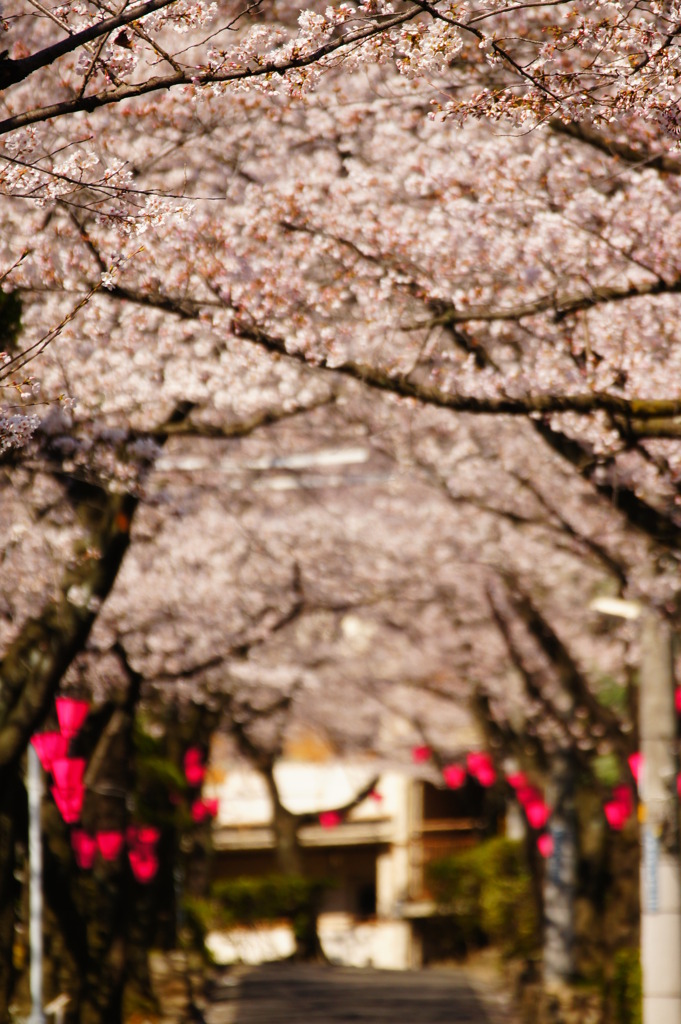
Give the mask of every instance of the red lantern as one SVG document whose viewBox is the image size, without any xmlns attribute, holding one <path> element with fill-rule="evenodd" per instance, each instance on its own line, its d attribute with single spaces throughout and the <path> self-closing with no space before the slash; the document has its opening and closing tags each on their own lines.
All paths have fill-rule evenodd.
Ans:
<svg viewBox="0 0 681 1024">
<path fill-rule="evenodd" d="M 53 785 L 51 789 L 52 794 L 63 819 L 66 824 L 73 824 L 79 820 L 84 799 L 85 790 L 83 786 L 78 787 L 66 790 Z"/>
<path fill-rule="evenodd" d="M 208 815 L 208 811 L 205 802 L 198 798 L 191 806 L 191 814 L 192 820 L 196 823 L 202 822 Z"/>
<path fill-rule="evenodd" d="M 466 770 L 460 765 L 451 764 L 444 767 L 442 772 L 443 778 L 447 786 L 453 789 L 461 788 L 464 784 L 466 780 Z"/>
<path fill-rule="evenodd" d="M 467 757 L 467 764 L 470 774 L 476 778 L 480 784 L 486 787 L 493 785 L 496 779 L 496 775 L 491 757 L 486 752 L 470 752 Z"/>
<path fill-rule="evenodd" d="M 51 769 L 57 787 L 61 790 L 70 790 L 81 786 L 86 765 L 86 759 L 62 757 L 53 760 Z"/>
<path fill-rule="evenodd" d="M 158 859 L 153 851 L 143 848 L 129 850 L 128 856 L 133 874 L 137 881 L 143 884 L 149 883 L 157 873 L 159 864 Z"/>
<path fill-rule="evenodd" d="M 159 840 L 160 836 L 160 829 L 147 825 L 145 826 L 139 826 L 135 831 L 135 837 L 134 841 L 140 846 L 147 847 L 154 847 Z"/>
<path fill-rule="evenodd" d="M 541 829 L 546 825 L 551 813 L 551 809 L 541 798 L 531 800 L 525 804 L 525 812 L 530 826 L 535 829 Z"/>
<path fill-rule="evenodd" d="M 188 748 L 184 756 L 184 772 L 186 780 L 191 787 L 198 787 L 202 782 L 205 776 L 205 770 L 202 751 L 198 747 Z"/>
<path fill-rule="evenodd" d="M 342 822 L 342 817 L 340 813 L 335 811 L 327 811 L 319 814 L 319 822 L 322 828 L 328 829 L 332 829 L 338 826 Z"/>
<path fill-rule="evenodd" d="M 431 753 L 431 749 L 426 745 L 412 747 L 412 759 L 414 763 L 423 763 L 429 760 Z"/>
<path fill-rule="evenodd" d="M 201 784 L 205 776 L 205 769 L 201 764 L 196 763 L 185 764 L 185 777 L 190 787 L 195 788 Z"/>
<path fill-rule="evenodd" d="M 95 838 L 82 830 L 74 829 L 71 834 L 71 842 L 75 855 L 76 861 L 79 867 L 84 870 L 90 869 L 94 863 L 97 847 L 97 842 Z"/>
<path fill-rule="evenodd" d="M 55 703 L 60 728 L 62 735 L 69 739 L 73 738 L 77 734 L 85 720 L 89 711 L 89 703 L 86 701 L 63 697 L 56 699 Z"/>
<path fill-rule="evenodd" d="M 507 776 L 507 781 L 514 790 L 524 789 L 529 787 L 529 781 L 524 772 L 517 772 Z"/>
<path fill-rule="evenodd" d="M 35 749 L 42 766 L 45 771 L 50 772 L 53 761 L 56 759 L 65 757 L 68 749 L 68 741 L 61 733 L 55 732 L 46 732 L 48 733 L 37 734 L 32 737 L 31 742 Z"/>
<path fill-rule="evenodd" d="M 120 853 L 123 846 L 124 838 L 122 831 L 101 831 L 96 834 L 96 843 L 100 853 L 104 860 L 111 861 L 115 860 Z"/>
<path fill-rule="evenodd" d="M 634 780 L 638 783 L 643 766 L 644 759 L 642 753 L 637 751 L 629 756 L 627 760 Z"/>
<path fill-rule="evenodd" d="M 521 806 L 525 807 L 530 803 L 544 800 L 541 792 L 537 787 L 530 785 L 519 787 L 516 791 L 516 797 Z"/>
<path fill-rule="evenodd" d="M 618 800 L 611 800 L 604 805 L 604 812 L 608 823 L 611 828 L 616 831 L 622 830 L 629 815 L 628 807 Z"/>
<path fill-rule="evenodd" d="M 212 818 L 217 817 L 219 809 L 219 801 L 216 797 L 203 800 L 207 815 Z"/>
<path fill-rule="evenodd" d="M 546 859 L 552 855 L 554 848 L 554 841 L 552 836 L 548 833 L 542 833 L 537 839 L 537 847 L 542 857 Z"/>
<path fill-rule="evenodd" d="M 629 817 L 633 810 L 634 806 L 633 797 L 630 788 L 626 785 L 618 785 L 613 788 L 612 795 L 613 800 L 620 802 L 626 810 L 626 816 Z"/>
</svg>

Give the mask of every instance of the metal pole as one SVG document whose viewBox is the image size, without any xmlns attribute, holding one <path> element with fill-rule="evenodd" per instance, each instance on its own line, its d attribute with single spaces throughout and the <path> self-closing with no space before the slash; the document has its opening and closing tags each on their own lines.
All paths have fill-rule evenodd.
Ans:
<svg viewBox="0 0 681 1024">
<path fill-rule="evenodd" d="M 643 1024 L 679 1024 L 681 1020 L 681 880 L 679 864 L 679 823 L 676 778 L 678 769 L 671 630 L 667 624 L 651 611 L 643 617 L 639 719 L 641 750 L 643 755 L 641 833 L 641 961 L 643 981 Z"/>
<path fill-rule="evenodd" d="M 27 789 L 28 793 L 29 825 L 28 845 L 29 849 L 29 921 L 31 1013 L 28 1024 L 45 1024 L 46 1019 L 43 1010 L 43 954 L 42 931 L 43 912 L 42 895 L 42 862 L 41 805 L 43 790 L 42 770 L 38 756 L 33 746 L 29 744 L 28 753 Z"/>
</svg>

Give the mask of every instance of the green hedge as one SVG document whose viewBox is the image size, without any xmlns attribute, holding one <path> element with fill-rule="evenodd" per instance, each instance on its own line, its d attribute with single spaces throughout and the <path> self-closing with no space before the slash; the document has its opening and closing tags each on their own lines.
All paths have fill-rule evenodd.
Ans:
<svg viewBox="0 0 681 1024">
<path fill-rule="evenodd" d="M 527 956 L 538 947 L 538 924 L 531 883 L 522 843 L 500 837 L 486 841 L 471 849 L 433 862 L 427 868 L 427 883 L 442 912 L 452 916 L 452 925 L 461 935 L 467 948 L 489 943 L 498 947 L 507 956 Z"/>
<path fill-rule="evenodd" d="M 614 962 L 613 992 L 614 1018 L 616 1024 L 642 1024 L 642 979 L 640 957 L 638 948 L 620 949 L 615 955 Z"/>
</svg>

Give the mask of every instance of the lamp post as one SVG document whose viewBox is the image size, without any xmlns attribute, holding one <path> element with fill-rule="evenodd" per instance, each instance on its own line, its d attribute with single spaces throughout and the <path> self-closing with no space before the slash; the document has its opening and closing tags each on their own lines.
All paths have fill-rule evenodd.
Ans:
<svg viewBox="0 0 681 1024">
<path fill-rule="evenodd" d="M 45 1024 L 46 1019 L 43 1009 L 43 947 L 42 924 L 43 915 L 42 876 L 41 804 L 43 792 L 42 770 L 38 754 L 31 743 L 28 747 L 27 788 L 28 793 L 29 827 L 28 843 L 29 851 L 29 928 L 31 1013 L 28 1024 Z"/>
<path fill-rule="evenodd" d="M 641 861 L 640 881 L 642 986 L 643 990 L 643 1024 L 678 1024 L 681 1020 L 681 887 L 678 798 L 676 782 L 678 770 L 674 693 L 672 637 L 669 625 L 651 610 L 644 610 L 637 603 L 612 599 L 602 599 L 591 603 L 594 610 L 631 619 L 641 617 L 641 651 L 639 701 L 639 730 L 642 770 L 639 781 Z"/>
</svg>

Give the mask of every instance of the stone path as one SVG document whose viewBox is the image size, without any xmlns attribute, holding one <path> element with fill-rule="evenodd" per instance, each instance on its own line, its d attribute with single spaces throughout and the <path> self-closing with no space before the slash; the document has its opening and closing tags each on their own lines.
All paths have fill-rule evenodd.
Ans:
<svg viewBox="0 0 681 1024">
<path fill-rule="evenodd" d="M 206 1024 L 358 1024 L 517 1024 L 497 984 L 475 978 L 461 968 L 398 972 L 311 965 L 272 964 L 258 967 L 237 968 L 218 977 L 211 993 L 210 1004 L 204 1011 Z"/>
</svg>

